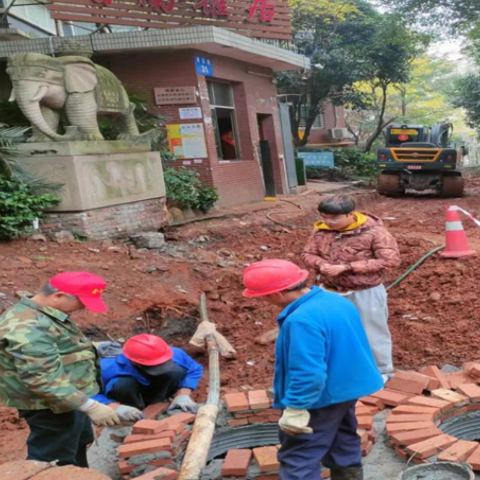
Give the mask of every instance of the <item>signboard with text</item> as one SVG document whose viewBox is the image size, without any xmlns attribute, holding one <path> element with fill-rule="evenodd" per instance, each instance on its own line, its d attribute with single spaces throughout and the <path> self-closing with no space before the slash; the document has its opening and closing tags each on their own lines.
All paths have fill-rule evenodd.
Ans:
<svg viewBox="0 0 480 480">
<path fill-rule="evenodd" d="M 213 65 L 211 60 L 207 57 L 200 56 L 196 56 L 194 57 L 195 61 L 196 73 L 200 75 L 209 76 L 213 76 Z"/>
<path fill-rule="evenodd" d="M 82 22 L 106 25 L 116 25 L 146 28 L 177 28 L 200 25 L 206 25 L 223 27 L 253 38 L 262 38 L 288 41 L 292 39 L 291 21 L 288 0 L 275 1 L 271 0 L 48 0 L 47 5 L 53 19 L 74 22 Z"/>
</svg>

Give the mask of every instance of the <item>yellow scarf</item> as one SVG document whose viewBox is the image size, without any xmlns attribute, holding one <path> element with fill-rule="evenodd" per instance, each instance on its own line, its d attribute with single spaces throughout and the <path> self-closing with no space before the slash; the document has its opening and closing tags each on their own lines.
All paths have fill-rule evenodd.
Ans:
<svg viewBox="0 0 480 480">
<path fill-rule="evenodd" d="M 367 223 L 368 219 L 367 215 L 363 214 L 359 212 L 353 212 L 353 214 L 355 221 L 348 226 L 342 229 L 338 230 L 334 228 L 331 228 L 322 221 L 317 221 L 314 225 L 315 230 L 324 230 L 345 231 L 349 231 L 354 230 L 362 226 Z"/>
</svg>

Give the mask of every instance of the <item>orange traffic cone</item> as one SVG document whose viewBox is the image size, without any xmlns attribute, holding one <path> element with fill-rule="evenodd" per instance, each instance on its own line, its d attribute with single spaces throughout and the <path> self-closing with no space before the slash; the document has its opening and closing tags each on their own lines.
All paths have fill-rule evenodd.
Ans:
<svg viewBox="0 0 480 480">
<path fill-rule="evenodd" d="M 457 258 L 474 255 L 476 254 L 476 251 L 470 250 L 465 232 L 457 210 L 453 207 L 446 207 L 446 249 L 440 254 L 445 258 Z"/>
</svg>

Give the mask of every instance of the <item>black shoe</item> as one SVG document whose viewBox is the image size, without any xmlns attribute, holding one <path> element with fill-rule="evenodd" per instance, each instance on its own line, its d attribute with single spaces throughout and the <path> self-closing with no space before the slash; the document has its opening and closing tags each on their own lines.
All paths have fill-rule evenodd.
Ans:
<svg viewBox="0 0 480 480">
<path fill-rule="evenodd" d="M 363 471 L 363 467 L 340 467 L 336 466 L 336 467 L 331 468 L 331 480 L 364 480 Z"/>
</svg>

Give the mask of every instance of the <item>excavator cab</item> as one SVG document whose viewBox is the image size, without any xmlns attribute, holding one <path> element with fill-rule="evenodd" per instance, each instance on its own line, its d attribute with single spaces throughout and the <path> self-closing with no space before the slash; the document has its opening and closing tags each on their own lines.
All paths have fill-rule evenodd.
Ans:
<svg viewBox="0 0 480 480">
<path fill-rule="evenodd" d="M 389 196 L 400 196 L 408 190 L 417 192 L 432 191 L 443 197 L 462 197 L 464 189 L 464 180 L 458 168 L 461 158 L 461 154 L 451 147 L 451 138 L 453 131 L 453 126 L 446 122 L 441 122 L 429 127 L 418 125 L 391 125 L 385 130 L 386 146 L 378 151 L 377 163 L 380 170 L 377 186 L 378 193 Z"/>
</svg>

